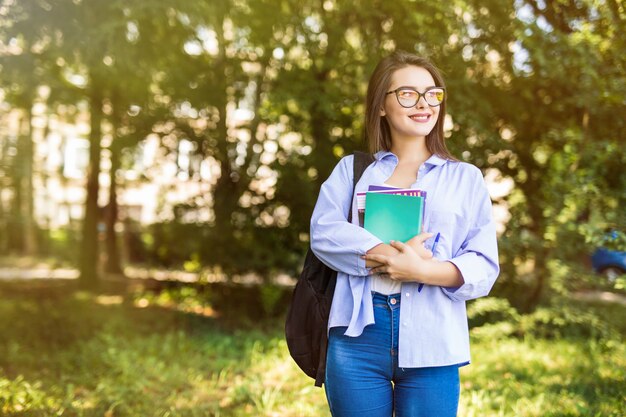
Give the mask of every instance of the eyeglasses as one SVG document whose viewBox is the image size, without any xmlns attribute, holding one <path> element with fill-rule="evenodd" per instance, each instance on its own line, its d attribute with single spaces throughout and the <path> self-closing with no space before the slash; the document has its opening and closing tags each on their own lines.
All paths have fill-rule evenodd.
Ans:
<svg viewBox="0 0 626 417">
<path fill-rule="evenodd" d="M 445 87 L 429 87 L 422 93 L 421 93 L 415 89 L 408 87 L 400 87 L 392 91 L 387 92 L 386 95 L 395 93 L 399 104 L 403 107 L 407 108 L 414 107 L 420 99 L 423 96 L 427 104 L 434 107 L 439 105 L 443 102 L 445 95 Z"/>
</svg>

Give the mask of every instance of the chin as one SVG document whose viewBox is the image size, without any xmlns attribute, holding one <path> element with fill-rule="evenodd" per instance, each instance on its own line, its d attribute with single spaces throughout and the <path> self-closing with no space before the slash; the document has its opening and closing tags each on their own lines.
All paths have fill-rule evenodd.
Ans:
<svg viewBox="0 0 626 417">
<path fill-rule="evenodd" d="M 428 128 L 429 127 L 427 127 L 419 129 L 416 130 L 414 134 L 417 136 L 421 136 L 425 137 L 429 134 L 431 133 L 434 128 L 434 125 Z"/>
</svg>

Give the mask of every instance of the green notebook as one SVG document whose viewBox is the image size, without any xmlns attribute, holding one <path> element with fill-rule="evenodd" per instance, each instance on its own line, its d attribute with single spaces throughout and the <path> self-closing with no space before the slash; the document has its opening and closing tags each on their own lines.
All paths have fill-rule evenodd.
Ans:
<svg viewBox="0 0 626 417">
<path fill-rule="evenodd" d="M 387 244 L 392 240 L 405 242 L 421 232 L 424 206 L 424 197 L 420 196 L 411 196 L 381 193 L 369 192 L 366 194 L 364 228 Z"/>
</svg>

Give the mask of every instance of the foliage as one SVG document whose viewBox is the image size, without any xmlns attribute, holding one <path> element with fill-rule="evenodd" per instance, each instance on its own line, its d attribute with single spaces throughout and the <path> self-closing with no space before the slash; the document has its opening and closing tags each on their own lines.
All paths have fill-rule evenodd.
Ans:
<svg viewBox="0 0 626 417">
<path fill-rule="evenodd" d="M 505 321 L 519 322 L 520 317 L 519 313 L 512 307 L 507 299 L 494 297 L 487 297 L 474 300 L 469 303 L 467 308 L 468 322 L 471 328 L 480 327 L 488 323 L 495 323 Z"/>
<path fill-rule="evenodd" d="M 0 322 L 6 343 L 0 344 L 0 414 L 8 416 L 47 416 L 51 415 L 104 416 L 328 416 L 323 390 L 313 387 L 312 380 L 302 374 L 290 358 L 283 338 L 282 319 L 259 319 L 258 313 L 242 311 L 244 303 L 227 293 L 221 306 L 212 303 L 220 298 L 204 287 L 175 286 L 161 292 L 116 293 L 87 293 L 75 290 L 72 284 L 13 282 L 0 285 Z M 624 334 L 623 305 L 581 305 L 598 321 L 575 321 L 586 333 L 564 328 L 561 333 L 549 335 L 542 331 L 523 337 L 482 337 L 478 331 L 495 322 L 472 328 L 473 365 L 461 368 L 462 391 L 459 415 L 467 416 L 533 417 L 544 416 L 621 416 L 624 412 L 623 392 L 626 388 Z M 482 317 L 497 304 L 506 310 L 505 301 L 496 300 L 474 308 L 474 314 Z M 587 336 L 597 324 L 612 328 L 613 332 L 600 332 L 591 340 Z M 500 323 L 515 322 L 514 313 L 500 315 Z M 551 314 L 564 318 L 555 308 Z"/>
<path fill-rule="evenodd" d="M 194 272 L 218 266 L 222 273 L 230 277 L 252 271 L 270 281 L 278 272 L 286 272 L 295 277 L 301 262 L 299 255 L 302 244 L 292 247 L 292 235 L 294 230 L 284 229 L 284 234 L 276 235 L 266 228 L 253 228 L 242 231 L 235 236 L 224 236 L 221 229 L 205 223 L 187 223 L 173 221 L 152 224 L 141 232 L 143 239 L 133 239 L 134 244 L 135 261 L 159 267 L 174 268 L 192 268 Z"/>
<path fill-rule="evenodd" d="M 571 303 L 571 299 L 553 298 L 550 305 L 541 307 L 529 314 L 519 314 L 505 298 L 488 297 L 472 301 L 468 307 L 468 316 L 473 338 L 481 340 L 497 340 L 515 337 L 524 340 L 540 339 L 544 340 L 579 339 L 601 344 L 619 339 L 626 329 L 620 318 L 623 314 L 621 306 L 609 307 L 597 304 L 594 309 L 590 309 L 588 304 Z"/>
<path fill-rule="evenodd" d="M 204 190 L 173 206 L 161 205 L 160 222 L 146 232 L 153 233 L 142 256 L 161 264 L 219 268 L 229 275 L 257 272 L 263 276 L 297 271 L 307 245 L 310 214 L 320 185 L 340 157 L 364 146 L 362 119 L 367 78 L 380 57 L 398 48 L 428 56 L 442 68 L 448 81 L 450 121 L 447 141 L 456 155 L 500 179 L 512 181 L 512 192 L 495 200 L 511 214 L 500 240 L 502 273 L 495 290 L 523 311 L 531 311 L 554 295 L 571 291 L 570 284 L 584 275 L 577 267 L 610 228 L 625 233 L 626 157 L 623 145 L 624 119 L 619 117 L 625 95 L 624 6 L 613 1 L 457 0 L 449 2 L 359 0 L 355 3 L 333 1 L 257 0 L 196 2 L 154 1 L 147 5 L 117 1 L 95 2 L 65 0 L 56 2 L 3 2 L 0 11 L 0 51 L 4 98 L 13 108 L 30 108 L 34 99 L 44 102 L 50 115 L 69 107 L 74 117 L 84 108 L 90 115 L 92 149 L 87 211 L 83 232 L 82 269 L 93 266 L 98 195 L 97 170 L 103 157 L 98 146 L 110 142 L 110 179 L 122 178 L 124 148 L 130 153 L 149 135 L 159 141 L 161 160 L 175 161 L 176 174 Z M 20 166 L 10 156 L 18 145 L 11 144 L 1 149 L 3 184 L 14 187 L 22 178 L 12 170 Z M 115 236 L 115 204 L 109 205 L 108 236 Z M 192 146 L 188 164 L 177 162 L 184 142 Z M 142 180 L 158 182 L 161 171 L 144 170 Z M 13 199 L 8 211 L 0 201 L 0 218 L 19 211 Z M 50 97 L 36 96 L 38 86 L 49 87 Z M 22 67 L 37 66 L 34 80 Z M 211 165 L 211 176 L 201 174 L 205 165 Z M 137 185 L 122 180 L 119 187 Z M 114 189 L 108 200 L 115 202 Z"/>
</svg>

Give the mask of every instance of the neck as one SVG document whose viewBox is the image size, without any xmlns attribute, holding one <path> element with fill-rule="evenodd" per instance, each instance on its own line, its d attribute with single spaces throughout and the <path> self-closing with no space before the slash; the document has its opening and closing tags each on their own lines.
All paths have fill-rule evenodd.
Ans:
<svg viewBox="0 0 626 417">
<path fill-rule="evenodd" d="M 421 163 L 427 160 L 432 154 L 426 147 L 426 138 L 424 137 L 396 140 L 392 140 L 391 152 L 393 153 L 398 157 L 399 161 L 406 162 L 417 162 Z"/>
</svg>

